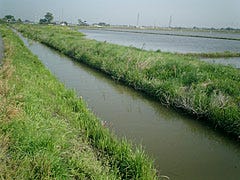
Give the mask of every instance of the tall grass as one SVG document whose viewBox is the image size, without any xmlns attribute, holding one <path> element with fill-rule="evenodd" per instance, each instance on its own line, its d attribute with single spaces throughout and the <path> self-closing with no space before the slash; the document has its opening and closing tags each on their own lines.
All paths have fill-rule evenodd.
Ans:
<svg viewBox="0 0 240 180">
<path fill-rule="evenodd" d="M 176 53 L 177 54 L 180 56 L 192 56 L 200 58 L 227 58 L 236 57 L 240 57 L 240 53 L 239 52 L 235 52 L 226 51 L 222 52 L 217 52 L 201 53 L 188 53 L 184 54 Z"/>
<path fill-rule="evenodd" d="M 17 29 L 30 38 L 37 40 L 73 58 L 77 61 L 82 62 L 109 75 L 114 79 L 119 80 L 136 89 L 144 92 L 156 98 L 155 99 L 168 106 L 179 109 L 195 117 L 213 125 L 213 127 L 221 130 L 237 138 L 240 136 L 240 95 L 239 91 L 240 87 L 240 71 L 230 67 L 226 67 L 221 65 L 211 64 L 199 61 L 195 56 L 183 56 L 179 54 L 147 51 L 131 47 L 125 47 L 87 39 L 79 32 L 66 28 L 55 26 L 16 26 Z"/>
<path fill-rule="evenodd" d="M 0 97 L 1 101 L 0 112 L 1 117 L 0 130 L 0 178 L 3 179 L 103 179 L 157 179 L 156 172 L 151 161 L 140 148 L 134 149 L 131 144 L 123 140 L 119 140 L 105 128 L 101 124 L 99 120 L 88 110 L 83 100 L 79 99 L 74 92 L 66 89 L 44 66 L 24 45 L 22 41 L 8 28 L 1 26 L 0 31 L 4 38 L 5 52 L 4 66 L 0 70 Z"/>
<path fill-rule="evenodd" d="M 146 51 L 131 47 L 125 47 L 92 40 L 88 40 L 79 32 L 66 28 L 54 26 L 19 26 L 15 27 L 26 36 L 39 41 L 73 58 L 77 61 L 82 62 L 107 74 L 113 78 L 119 80 L 136 89 L 144 92 L 152 96 L 165 105 L 182 110 L 195 117 L 211 124 L 215 128 L 219 129 L 237 138 L 240 136 L 240 95 L 239 91 L 240 87 L 240 72 L 234 68 L 202 62 L 197 59 L 195 55 L 190 55 L 184 56 L 179 54 L 158 52 Z"/>
</svg>

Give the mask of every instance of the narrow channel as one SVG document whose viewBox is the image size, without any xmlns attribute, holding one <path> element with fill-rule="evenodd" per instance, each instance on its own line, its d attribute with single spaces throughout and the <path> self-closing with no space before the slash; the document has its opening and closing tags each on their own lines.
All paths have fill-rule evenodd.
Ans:
<svg viewBox="0 0 240 180">
<path fill-rule="evenodd" d="M 215 131 L 201 124 L 193 119 L 183 116 L 162 106 L 153 100 L 131 89 L 113 81 L 104 75 L 70 59 L 63 55 L 39 43 L 29 40 L 20 36 L 26 45 L 46 66 L 55 76 L 69 88 L 74 89 L 87 103 L 90 109 L 101 119 L 107 121 L 109 128 L 113 130 L 119 137 L 123 136 L 137 144 L 142 144 L 147 153 L 155 160 L 155 164 L 161 174 L 169 176 L 172 179 L 181 180 L 224 179 L 238 179 L 240 176 L 240 146 L 236 143 L 215 132 Z"/>
</svg>

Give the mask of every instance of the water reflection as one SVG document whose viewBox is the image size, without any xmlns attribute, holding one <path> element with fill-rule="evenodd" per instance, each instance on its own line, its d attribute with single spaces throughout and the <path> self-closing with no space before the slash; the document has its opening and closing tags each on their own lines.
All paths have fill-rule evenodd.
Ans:
<svg viewBox="0 0 240 180">
<path fill-rule="evenodd" d="M 173 179 L 237 179 L 240 175 L 240 147 L 232 142 L 228 139 L 218 134 L 213 130 L 192 119 L 181 115 L 160 105 L 152 99 L 134 91 L 130 88 L 124 86 L 111 80 L 104 75 L 72 60 L 38 43 L 34 42 L 28 43 L 26 39 L 23 39 L 25 43 L 33 53 L 37 55 L 53 74 L 69 88 L 74 88 L 76 92 L 86 100 L 90 109 L 99 117 L 109 123 L 118 136 L 125 136 L 136 143 L 142 143 L 148 153 L 155 159 L 155 163 L 161 173 L 167 175 Z"/>
</svg>

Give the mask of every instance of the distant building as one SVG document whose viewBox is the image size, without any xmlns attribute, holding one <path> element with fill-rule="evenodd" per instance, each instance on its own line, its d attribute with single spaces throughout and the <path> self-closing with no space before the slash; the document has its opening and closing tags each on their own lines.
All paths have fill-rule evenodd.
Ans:
<svg viewBox="0 0 240 180">
<path fill-rule="evenodd" d="M 23 23 L 26 24 L 34 24 L 34 22 L 29 20 L 24 20 Z"/>
<path fill-rule="evenodd" d="M 68 24 L 65 20 L 64 22 L 61 22 L 60 25 L 63 26 L 68 26 Z"/>
<path fill-rule="evenodd" d="M 94 27 L 100 28 L 103 27 L 97 24 L 93 24 Z"/>
</svg>

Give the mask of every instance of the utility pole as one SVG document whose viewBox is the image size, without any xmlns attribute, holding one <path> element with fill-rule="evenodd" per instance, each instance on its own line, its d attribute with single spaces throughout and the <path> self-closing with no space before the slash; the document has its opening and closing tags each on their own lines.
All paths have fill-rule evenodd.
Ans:
<svg viewBox="0 0 240 180">
<path fill-rule="evenodd" d="M 137 19 L 137 27 L 139 27 L 139 22 L 140 14 L 138 12 Z"/>
<path fill-rule="evenodd" d="M 63 22 L 63 9 L 62 7 L 61 18 L 61 22 Z"/>
<path fill-rule="evenodd" d="M 170 16 L 169 23 L 169 28 L 171 28 L 172 22 L 172 16 Z"/>
</svg>

